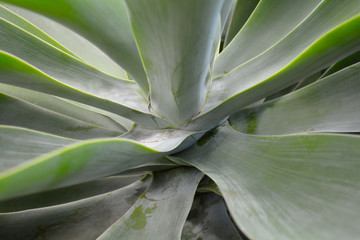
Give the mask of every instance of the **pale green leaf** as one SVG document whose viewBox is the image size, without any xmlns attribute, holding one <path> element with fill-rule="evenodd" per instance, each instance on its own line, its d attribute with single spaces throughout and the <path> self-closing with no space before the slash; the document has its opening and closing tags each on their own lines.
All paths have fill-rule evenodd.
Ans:
<svg viewBox="0 0 360 240">
<path fill-rule="evenodd" d="M 4 84 L 0 84 L 0 110 L 3 114 L 0 115 L 0 124 L 29 128 L 35 130 L 53 134 L 60 136 L 78 139 L 82 139 L 117 136 L 121 135 L 128 130 L 104 115 L 103 115 L 84 109 L 52 96 L 24 89 L 11 86 L 7 86 Z"/>
<path fill-rule="evenodd" d="M 215 136 L 207 141 L 177 155 L 178 159 L 194 165 L 215 181 L 224 197 L 231 215 L 241 230 L 251 239 L 265 240 L 312 239 L 356 239 L 360 233 L 360 216 L 357 210 L 360 203 L 360 148 L 360 137 L 351 135 L 312 134 L 302 135 L 261 137 L 238 133 L 227 126 L 222 128 Z"/>
<path fill-rule="evenodd" d="M 168 152 L 160 152 L 146 147 L 134 141 L 123 139 L 100 139 L 77 142 L 42 133 L 18 128 L 0 127 L 0 137 L 2 149 L 0 153 L 0 200 L 37 192 L 67 186 L 84 182 L 126 171 L 147 166 L 147 167 L 161 165 L 165 162 L 169 162 L 171 166 L 176 165 L 165 158 L 159 161 Z M 169 147 L 168 151 L 174 150 Z"/>
<path fill-rule="evenodd" d="M 144 175 L 122 175 L 118 176 L 114 176 L 98 179 L 93 181 L 62 188 L 48 191 L 25 196 L 8 200 L 2 201 L 0 203 L 0 213 L 13 212 L 23 211 L 28 209 L 48 207 L 53 205 L 57 205 L 80 200 L 113 191 L 126 186 L 144 177 Z"/>
<path fill-rule="evenodd" d="M 224 46 L 227 46 L 235 36 L 236 36 L 239 31 L 248 20 L 250 16 L 251 15 L 258 4 L 260 0 L 237 0 L 230 17 L 230 22 L 229 26 L 227 30 L 225 39 Z M 240 41 L 240 36 L 236 41 Z M 281 31 L 284 31 L 284 28 L 282 28 Z M 238 45 L 238 42 L 233 44 Z M 240 57 L 242 56 L 238 56 L 236 60 Z M 242 48 L 242 50 L 246 49 L 247 48 Z M 271 16 L 275 17 L 275 14 Z M 250 21 L 254 21 L 252 18 Z M 269 41 L 269 38 L 265 40 Z M 234 49 L 236 47 L 232 47 L 234 51 Z M 272 24 L 274 24 L 273 21 Z M 221 61 L 220 58 L 219 61 Z M 216 71 L 215 74 L 217 74 Z"/>
<path fill-rule="evenodd" d="M 197 114 L 204 103 L 208 89 L 213 60 L 215 56 L 221 33 L 221 13 L 225 0 L 176 0 L 172 1 L 162 0 L 129 0 L 127 2 L 132 28 L 149 81 L 151 106 L 153 110 L 176 124 L 182 123 Z"/>
<path fill-rule="evenodd" d="M 77 67 L 71 72 L 71 68 L 77 65 L 67 64 L 70 69 L 64 67 L 67 71 L 66 75 L 61 69 L 56 67 L 58 63 L 54 63 L 52 66 L 48 65 L 42 60 L 41 61 L 46 68 L 51 68 L 57 71 L 62 80 L 67 80 L 71 82 L 62 83 L 40 71 L 31 65 L 9 54 L 0 51 L 0 82 L 29 89 L 38 91 L 73 100 L 90 105 L 115 113 L 133 120 L 138 123 L 150 128 L 156 128 L 169 126 L 169 123 L 155 116 L 148 114 L 146 106 L 141 97 L 137 92 L 134 83 L 129 81 L 124 81 L 117 79 L 113 79 L 108 82 L 103 80 L 111 78 L 93 69 L 96 72 L 101 75 L 93 75 L 85 69 L 82 73 L 80 72 L 75 81 Z M 113 96 L 115 101 L 122 101 L 122 104 L 107 100 Z M 57 57 L 49 50 L 49 57 Z M 59 52 L 66 59 L 71 59 Z M 80 91 L 73 88 L 74 87 L 79 87 Z M 61 61 L 61 58 L 57 58 L 56 61 Z M 71 84 L 75 86 L 69 86 L 65 84 Z M 83 93 L 81 90 L 89 91 Z M 118 89 L 121 89 L 121 95 Z M 82 79 L 84 81 L 77 81 Z"/>
<path fill-rule="evenodd" d="M 261 0 L 253 13 L 241 30 L 229 45 L 223 51 L 216 60 L 213 76 L 218 77 L 231 71 L 235 68 L 269 49 L 287 35 L 303 21 L 306 19 L 322 0 L 275 0 Z M 231 36 L 235 36 L 239 28 L 238 24 L 244 23 L 245 18 L 256 4 L 259 0 L 238 0 L 237 8 L 235 10 L 235 15 L 232 20 L 230 27 L 230 32 Z"/>
<path fill-rule="evenodd" d="M 59 49 L 75 57 L 76 57 L 71 51 L 52 38 L 32 24 L 23 18 L 8 9 L 1 5 L 0 6 L 0 18 L 3 18 L 24 30 L 30 33 L 35 35 L 37 37 Z"/>
<path fill-rule="evenodd" d="M 154 174 L 154 181 L 147 190 L 125 215 L 116 222 L 103 234 L 97 240 L 123 239 L 125 240 L 132 239 L 152 240 L 156 239 L 159 240 L 180 239 L 183 226 L 190 210 L 191 206 L 197 186 L 203 175 L 202 173 L 193 168 L 179 168 L 168 171 Z"/>
<path fill-rule="evenodd" d="M 88 1 L 78 0 L 67 1 L 59 0 L 2 0 L 2 1 L 32 10 L 43 14 L 68 27 L 96 45 L 121 66 L 135 79 L 145 94 L 149 91 L 146 77 L 132 33 L 124 1 L 114 0 L 109 0 L 104 5 L 102 1 L 94 0 L 86 0 Z"/>
<path fill-rule="evenodd" d="M 293 93 L 251 108 L 247 108 L 231 116 L 229 120 L 233 128 L 246 133 L 265 135 L 289 134 L 307 132 L 360 132 L 360 86 L 359 82 L 360 78 L 360 62 L 343 70 L 335 73 Z"/>
<path fill-rule="evenodd" d="M 64 46 L 69 50 L 67 53 L 73 54 L 90 65 L 102 71 L 111 75 L 125 79 L 129 78 L 128 77 L 127 73 L 117 64 L 103 52 L 90 42 L 68 28 L 54 21 L 35 12 L 8 4 L 3 4 L 9 9 L 42 30 L 45 33 L 51 37 L 47 42 L 63 50 Z M 29 27 L 26 28 L 21 25 L 14 23 L 16 25 L 28 31 L 29 31 Z M 10 20 L 6 16 L 5 19 Z M 38 38 L 41 34 L 37 34 Z M 34 34 L 34 31 L 30 32 Z M 46 41 L 44 37 L 42 39 Z"/>
<path fill-rule="evenodd" d="M 323 78 L 336 72 L 340 70 L 356 63 L 360 62 L 360 51 L 357 52 L 340 61 L 334 64 L 326 70 L 324 74 L 321 77 Z"/>
<path fill-rule="evenodd" d="M 24 239 L 47 239 L 58 240 L 69 239 L 84 240 L 95 239 L 107 229 L 115 221 L 127 211 L 141 195 L 149 184 L 149 180 L 145 181 L 139 181 L 126 187 L 118 189 L 90 198 L 80 200 L 64 204 L 18 212 L 0 214 L 0 235 L 1 239 L 13 240 Z"/>
<path fill-rule="evenodd" d="M 334 2 L 326 1 L 302 24 L 282 41 L 265 53 L 251 61 L 243 65 L 221 78 L 213 82 L 212 91 L 209 92 L 207 103 L 202 113 L 193 123 L 192 129 L 199 129 L 207 127 L 214 127 L 214 122 L 218 122 L 223 118 L 260 99 L 278 91 L 323 69 L 335 61 L 339 60 L 359 50 L 360 46 L 360 32 L 356 30 L 360 29 L 360 17 L 358 13 L 360 9 L 360 5 L 356 5 L 353 1 L 346 2 L 346 5 L 342 4 L 340 9 L 334 16 L 338 2 Z M 323 21 L 317 21 L 320 17 Z"/>
</svg>

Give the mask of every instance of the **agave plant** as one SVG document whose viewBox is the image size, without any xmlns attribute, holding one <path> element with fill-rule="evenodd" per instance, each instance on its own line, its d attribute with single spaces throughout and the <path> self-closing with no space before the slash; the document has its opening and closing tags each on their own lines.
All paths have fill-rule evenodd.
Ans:
<svg viewBox="0 0 360 240">
<path fill-rule="evenodd" d="M 358 239 L 360 232 L 360 137 L 356 133 L 360 131 L 360 0 L 125 0 L 1 0 L 0 14 L 0 239 L 74 239 L 78 240 L 133 239 L 195 240 L 258 239 L 270 240 L 301 239 Z"/>
</svg>

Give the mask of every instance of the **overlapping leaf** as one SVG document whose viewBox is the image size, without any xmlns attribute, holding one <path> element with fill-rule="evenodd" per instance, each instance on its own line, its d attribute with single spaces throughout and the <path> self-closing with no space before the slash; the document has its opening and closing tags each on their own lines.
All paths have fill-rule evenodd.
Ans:
<svg viewBox="0 0 360 240">
<path fill-rule="evenodd" d="M 227 126 L 220 129 L 214 137 L 203 143 L 177 155 L 178 158 L 197 167 L 215 181 L 224 197 L 233 218 L 243 232 L 251 239 L 277 240 L 288 239 L 356 239 L 360 232 L 358 226 L 360 222 L 359 214 L 356 210 L 360 200 L 360 177 L 358 173 L 360 169 L 360 137 L 349 135 L 335 135 L 325 134 L 261 137 L 241 134 L 232 130 Z"/>
<path fill-rule="evenodd" d="M 31 209 L 26 211 L 22 211 L 6 213 L 0 213 L 0 222 L 2 227 L 0 229 L 0 237 L 3 239 L 41 239 L 43 238 L 48 239 L 61 240 L 65 238 L 84 240 L 95 239 L 100 235 L 132 206 L 145 190 L 150 181 L 148 180 L 135 182 L 135 183 L 123 188 L 113 190 L 93 197 L 47 207 Z"/>
<path fill-rule="evenodd" d="M 149 188 L 124 216 L 116 222 L 103 234 L 98 238 L 99 240 L 116 239 L 146 239 L 150 240 L 157 239 L 161 240 L 176 239 L 180 239 L 182 231 L 187 215 L 190 210 L 192 202 L 197 186 L 203 175 L 202 173 L 193 168 L 178 168 L 164 172 L 160 172 L 154 175 L 154 181 Z M 161 228 L 161 234 L 158 233 Z"/>
<path fill-rule="evenodd" d="M 291 134 L 305 132 L 360 132 L 360 91 L 359 87 L 360 77 L 360 62 L 343 70 L 320 80 L 313 84 L 288 95 L 265 103 L 254 107 L 245 109 L 230 117 L 229 120 L 234 128 L 247 133 L 265 135 Z"/>
</svg>

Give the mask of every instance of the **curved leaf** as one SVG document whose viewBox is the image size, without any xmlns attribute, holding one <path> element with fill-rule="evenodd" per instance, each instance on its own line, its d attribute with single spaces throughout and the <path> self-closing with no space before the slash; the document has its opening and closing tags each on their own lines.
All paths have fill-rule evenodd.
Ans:
<svg viewBox="0 0 360 240">
<path fill-rule="evenodd" d="M 132 33 L 124 1 L 111 0 L 104 4 L 96 0 L 90 0 L 86 1 L 80 0 L 74 0 L 70 1 L 56 0 L 49 1 L 45 0 L 2 0 L 2 1 L 35 11 L 45 15 L 57 21 L 82 35 L 82 36 L 95 44 L 116 62 L 126 70 L 137 82 L 146 95 L 148 91 L 148 86 L 146 77 Z"/>
<path fill-rule="evenodd" d="M 294 0 L 290 1 L 284 0 L 261 0 L 248 20 L 239 33 L 235 36 L 233 40 L 222 52 L 217 58 L 215 63 L 213 76 L 218 77 L 230 72 L 235 68 L 269 49 L 287 35 L 302 22 L 318 7 L 319 3 L 324 2 L 323 0 Z M 245 15 L 249 16 L 251 9 L 256 6 L 257 0 L 238 0 L 233 19 L 234 23 L 230 24 L 230 34 L 235 35 L 240 28 L 238 25 L 245 21 Z M 233 31 L 231 25 L 235 28 Z M 244 15 L 240 15 L 245 11 Z M 238 18 L 243 19 L 239 21 Z"/>
<path fill-rule="evenodd" d="M 231 116 L 229 120 L 233 128 L 246 133 L 265 135 L 289 134 L 305 132 L 360 132 L 360 86 L 359 82 L 360 78 L 360 62 L 343 70 L 331 75 L 293 93 L 251 108 L 247 108 Z"/>
<path fill-rule="evenodd" d="M 149 183 L 149 181 L 139 181 L 131 185 L 94 197 L 59 205 L 48 207 L 10 213 L 0 214 L 0 238 L 12 240 L 21 239 L 44 239 L 63 240 L 64 238 L 82 240 L 96 239 L 102 233 L 120 216 L 124 214 L 141 195 L 144 191 Z"/>
<path fill-rule="evenodd" d="M 149 82 L 151 105 L 155 112 L 176 124 L 181 123 L 196 115 L 204 103 L 209 83 L 212 65 L 221 34 L 221 11 L 225 0 L 178 0 L 174 1 L 154 0 L 132 0 L 126 1 L 129 11 L 133 31 L 140 53 Z"/>
<path fill-rule="evenodd" d="M 159 130 L 138 135 L 136 131 L 131 132 L 132 136 L 124 136 L 129 139 L 111 138 L 98 139 L 83 141 L 76 141 L 42 133 L 19 128 L 5 127 L 0 128 L 0 138 L 4 150 L 0 154 L 1 163 L 0 168 L 0 200 L 56 188 L 72 185 L 123 172 L 134 172 L 167 169 L 178 165 L 162 157 L 175 152 L 180 151 L 195 143 L 202 133 L 181 131 L 163 130 L 168 138 L 163 139 L 164 133 Z M 32 138 L 40 140 L 26 143 Z M 21 147 L 22 151 L 14 151 Z M 47 144 L 40 144 L 43 140 Z"/>
<path fill-rule="evenodd" d="M 35 12 L 22 8 L 8 4 L 3 4 L 10 10 L 23 18 L 26 23 L 32 27 L 22 27 L 24 26 L 13 22 L 14 24 L 27 31 L 33 28 L 32 24 L 41 30 L 41 34 L 36 34 L 38 37 L 45 34 L 50 36 L 50 38 L 47 42 L 56 47 L 84 61 L 90 65 L 108 74 L 125 79 L 129 78 L 128 77 L 127 73 L 116 63 L 103 52 L 90 42 L 76 33 L 62 25 L 52 20 Z M 41 38 L 46 41 L 49 37 L 45 38 Z M 3 18 L 10 20 L 7 16 Z M 34 34 L 35 31 L 29 31 Z M 37 29 L 36 33 L 40 31 Z"/>
<path fill-rule="evenodd" d="M 1 161 L 0 188 L 0 200 L 42 191 L 71 185 L 81 183 L 125 171 L 138 168 L 143 166 L 160 165 L 164 162 L 170 162 L 160 158 L 167 154 L 167 152 L 160 152 L 146 147 L 136 142 L 125 139 L 100 139 L 78 142 L 53 136 L 18 128 L 2 127 L 0 130 L 0 137 L 2 149 L 0 157 Z M 174 150 L 170 148 L 168 151 Z"/>
<path fill-rule="evenodd" d="M 71 51 L 52 38 L 32 24 L 13 12 L 1 5 L 0 6 L 0 17 L 7 20 L 8 21 L 26 31 L 32 34 L 46 42 L 63 51 L 75 57 L 76 57 Z"/>
<path fill-rule="evenodd" d="M 260 0 L 237 0 L 234 6 L 233 11 L 231 15 L 229 26 L 227 30 L 224 45 L 226 47 L 237 34 L 239 31 L 248 20 L 250 16 L 251 15 L 258 4 Z M 239 41 L 238 38 L 237 41 Z"/>
<path fill-rule="evenodd" d="M 128 131 L 125 128 L 105 116 L 81 108 L 51 96 L 31 91 L 25 89 L 17 88 L 0 84 L 0 110 L 3 114 L 0 115 L 0 124 L 7 125 L 29 128 L 35 130 L 55 134 L 60 136 L 78 139 L 118 136 Z M 35 94 L 36 98 L 29 94 Z"/>
<path fill-rule="evenodd" d="M 222 127 L 215 136 L 207 141 L 177 155 L 179 159 L 197 167 L 215 181 L 224 197 L 231 214 L 242 231 L 251 239 L 277 240 L 298 239 L 356 239 L 360 232 L 359 228 L 360 218 L 357 208 L 360 203 L 360 177 L 358 173 L 360 169 L 360 137 L 351 135 L 336 135 L 324 134 L 263 137 L 241 134 L 227 127 Z"/>
<path fill-rule="evenodd" d="M 189 211 L 190 211 L 191 205 L 197 186 L 203 175 L 202 173 L 193 168 L 179 168 L 168 171 L 154 174 L 154 181 L 147 190 L 125 215 L 116 222 L 103 234 L 97 240 L 116 239 L 137 239 L 150 240 L 157 239 L 161 240 L 180 239 L 182 229 Z M 163 231 L 159 234 L 160 227 Z M 173 214 L 168 214 L 170 210 Z"/>
<path fill-rule="evenodd" d="M 6 213 L 23 211 L 29 209 L 49 207 L 55 205 L 63 204 L 76 201 L 87 198 L 89 198 L 117 190 L 131 184 L 140 179 L 144 177 L 144 175 L 121 175 L 119 176 L 114 176 L 98 179 L 93 181 L 62 188 L 48 191 L 25 196 L 8 200 L 2 201 L 0 203 L 0 213 Z"/>
<path fill-rule="evenodd" d="M 298 29 L 288 36 L 288 41 L 283 40 L 269 51 L 255 59 L 240 67 L 224 77 L 213 82 L 212 90 L 209 94 L 207 103 L 202 113 L 193 123 L 192 129 L 199 129 L 207 127 L 213 127 L 214 122 L 218 122 L 225 117 L 258 100 L 282 89 L 321 70 L 335 61 L 343 58 L 359 50 L 360 46 L 360 32 L 356 30 L 360 28 L 360 16 L 352 16 L 357 14 L 360 9 L 359 5 L 354 6 L 354 2 L 349 1 L 344 11 L 348 10 L 350 13 L 341 16 L 341 18 L 333 18 L 332 22 L 335 26 L 325 21 L 326 19 L 324 15 L 331 16 L 328 10 L 337 9 L 331 4 L 325 4 L 314 17 L 304 23 L 304 27 Z M 329 32 L 323 35 L 318 32 L 311 37 L 307 38 L 307 34 L 311 35 L 312 31 L 303 32 L 311 27 L 315 32 L 316 27 L 308 25 L 319 17 L 324 17 L 323 24 L 330 28 Z M 299 56 L 293 56 L 296 51 L 293 44 L 297 42 L 296 49 L 301 51 Z M 318 24 L 317 27 L 321 27 L 322 24 Z M 319 39 L 312 39 L 315 37 L 319 37 Z M 325 27 L 321 31 L 326 31 Z M 279 51 L 284 51 L 282 55 Z M 339 22 L 340 20 L 340 25 L 336 26 Z M 266 66 L 261 68 L 258 66 Z M 309 41 L 316 41 L 312 43 Z"/>
<path fill-rule="evenodd" d="M 142 102 L 142 98 L 137 94 L 134 83 L 116 80 L 117 87 L 113 88 L 112 91 L 116 90 L 116 88 L 121 89 L 124 94 L 116 93 L 114 97 L 118 100 L 122 99 L 126 105 L 124 105 L 108 100 L 107 88 L 114 86 L 105 82 L 99 81 L 99 78 L 93 78 L 95 84 L 91 84 L 86 74 L 82 76 L 82 79 L 92 86 L 89 87 L 93 90 L 95 94 L 99 94 L 99 90 L 101 90 L 100 96 L 96 96 L 88 93 L 77 90 L 58 81 L 52 78 L 30 65 L 11 55 L 0 51 L 0 83 L 4 83 L 29 89 L 42 92 L 69 99 L 90 105 L 115 113 L 133 120 L 138 123 L 146 127 L 153 128 L 165 127 L 170 125 L 169 123 L 155 116 L 145 113 L 147 111 L 146 104 Z M 68 76 L 68 80 L 72 81 L 75 85 L 80 83 L 76 83 L 72 77 Z M 81 85 L 80 88 L 87 91 L 86 85 Z"/>
</svg>

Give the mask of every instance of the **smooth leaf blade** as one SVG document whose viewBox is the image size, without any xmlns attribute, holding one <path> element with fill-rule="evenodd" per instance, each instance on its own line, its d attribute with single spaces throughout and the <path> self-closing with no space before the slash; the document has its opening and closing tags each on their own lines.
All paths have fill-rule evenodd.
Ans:
<svg viewBox="0 0 360 240">
<path fill-rule="evenodd" d="M 36 32 L 41 32 L 41 36 L 45 34 L 48 38 L 41 38 L 44 40 L 51 38 L 47 42 L 54 46 L 66 51 L 71 54 L 84 61 L 97 69 L 113 76 L 119 77 L 123 79 L 128 79 L 127 73 L 115 62 L 93 44 L 70 29 L 56 22 L 51 19 L 30 10 L 8 4 L 3 4 L 7 9 L 20 16 L 30 25 L 32 24 L 38 28 Z M 29 27 L 24 27 L 21 25 L 14 23 L 16 25 L 29 31 Z M 0 13 L 5 19 L 9 20 L 9 18 L 4 16 Z M 34 34 L 34 30 L 30 32 Z M 37 34 L 38 38 L 39 34 Z"/>
<path fill-rule="evenodd" d="M 116 222 L 103 234 L 98 238 L 99 240 L 116 239 L 146 239 L 150 240 L 157 239 L 161 240 L 176 239 L 180 239 L 182 228 L 185 222 L 188 212 L 190 211 L 191 205 L 197 186 L 203 175 L 202 173 L 193 168 L 179 168 L 163 172 L 155 173 L 154 177 L 154 181 L 147 190 L 128 212 Z M 159 235 L 160 228 L 163 230 Z M 169 214 L 170 210 L 173 214 Z"/>
<path fill-rule="evenodd" d="M 7 213 L 23 211 L 31 209 L 48 207 L 56 205 L 65 204 L 71 202 L 77 201 L 88 198 L 91 198 L 99 195 L 108 193 L 127 186 L 145 177 L 143 173 L 142 175 L 128 175 L 112 176 L 95 180 L 93 181 L 53 190 L 43 192 L 3 201 L 1 201 L 0 206 L 0 213 Z"/>
<path fill-rule="evenodd" d="M 89 72 L 81 77 L 85 81 L 90 85 L 90 89 L 86 89 L 86 85 L 80 85 L 81 90 L 93 90 L 95 95 L 74 88 L 56 80 L 45 74 L 29 64 L 15 57 L 4 52 L 0 51 L 0 82 L 53 95 L 96 107 L 128 118 L 148 128 L 159 128 L 169 126 L 169 123 L 153 115 L 147 113 L 146 104 L 142 102 L 141 96 L 137 94 L 135 83 L 128 81 L 122 81 L 116 78 L 115 86 L 106 82 L 99 81 L 99 78 L 88 77 Z M 106 89 L 112 86 L 113 91 L 118 88 L 123 90 L 123 95 L 117 94 L 113 100 L 116 101 L 123 100 L 122 104 L 108 100 L 110 96 Z M 76 84 L 79 84 L 72 78 L 67 78 Z M 91 78 L 95 81 L 95 83 L 91 84 Z M 101 87 L 105 85 L 105 89 Z M 100 96 L 96 95 L 100 93 Z"/>
<path fill-rule="evenodd" d="M 121 135 L 127 130 L 119 127 L 117 130 L 112 130 L 95 125 L 89 122 L 79 120 L 47 109 L 3 93 L 2 94 L 0 89 L 0 99 L 1 103 L 0 108 L 0 112 L 5 113 L 0 115 L 0 124 L 22 127 L 53 134 L 60 136 L 77 139 L 84 139 L 104 137 L 113 137 Z M 111 123 L 114 127 L 115 122 Z M 94 112 L 93 115 L 97 115 Z M 109 120 L 104 117 L 105 120 Z"/>
<path fill-rule="evenodd" d="M 224 47 L 228 45 L 231 41 L 233 39 L 248 20 L 251 15 L 256 7 L 259 3 L 260 0 L 237 0 L 233 9 L 233 11 L 231 15 L 230 21 L 226 34 L 224 42 Z"/>
<path fill-rule="evenodd" d="M 235 68 L 262 53 L 273 46 L 301 23 L 322 1 L 320 0 L 296 0 L 291 2 L 284 0 L 273 1 L 269 0 L 261 0 L 250 17 L 239 33 L 235 36 L 233 40 L 223 51 L 216 60 L 214 68 L 214 77 L 218 77 L 230 72 Z M 245 14 L 248 15 L 257 1 L 251 0 L 238 0 L 237 5 L 239 9 L 235 8 L 235 18 L 233 18 L 234 23 L 231 22 L 229 34 L 234 35 L 239 27 L 237 25 L 245 21 L 244 17 L 239 23 L 238 17 L 246 16 L 240 14 L 244 11 L 249 11 Z"/>
<path fill-rule="evenodd" d="M 196 115 L 204 103 L 206 96 L 213 62 L 219 42 L 221 31 L 221 11 L 225 0 L 178 0 L 174 1 L 154 0 L 150 1 L 144 0 L 131 0 L 126 1 L 129 11 L 133 31 L 149 81 L 151 105 L 155 112 L 176 124 L 181 123 Z"/>
<path fill-rule="evenodd" d="M 360 62 L 341 71 L 319 80 L 315 83 L 283 97 L 265 103 L 254 107 L 245 109 L 231 116 L 229 120 L 233 128 L 246 133 L 264 135 L 269 135 L 290 134 L 306 132 L 360 132 L 360 108 L 359 104 L 360 96 L 359 82 L 360 76 Z"/>
<path fill-rule="evenodd" d="M 217 135 L 210 139 L 204 144 L 195 147 L 177 155 L 178 158 L 197 167 L 214 180 L 219 187 L 225 199 L 232 216 L 242 231 L 251 239 L 281 240 L 290 239 L 356 239 L 359 234 L 360 217 L 357 208 L 359 204 L 360 194 L 359 190 L 360 178 L 358 172 L 360 168 L 360 137 L 350 135 L 335 135 L 325 134 L 261 137 L 241 134 L 231 129 L 227 126 L 220 129 Z"/>
<path fill-rule="evenodd" d="M 0 157 L 1 161 L 0 190 L 0 198 L 1 200 L 46 190 L 72 185 L 123 172 L 132 170 L 143 167 L 150 169 L 153 165 L 155 168 L 159 166 L 172 167 L 178 165 L 168 160 L 161 158 L 173 149 L 171 145 L 166 152 L 160 152 L 133 141 L 126 139 L 100 139 L 84 141 L 79 142 L 41 133 L 18 128 L 2 127 L 0 132 L 2 143 L 2 149 Z"/>
<path fill-rule="evenodd" d="M 145 190 L 150 182 L 150 178 L 143 181 L 138 181 L 128 186 L 110 191 L 96 196 L 58 205 L 16 212 L 0 214 L 0 222 L 2 227 L 0 230 L 0 237 L 4 239 L 29 239 L 27 238 L 39 239 L 46 238 L 44 239 L 62 240 L 65 238 L 82 240 L 95 239 L 110 227 L 112 223 L 121 216 L 132 206 Z"/>
<path fill-rule="evenodd" d="M 330 24 L 326 25 L 330 31 L 322 35 L 318 32 L 314 35 L 307 31 L 312 37 L 296 46 L 300 48 L 306 46 L 301 51 L 299 56 L 291 56 L 295 51 L 293 47 L 294 42 L 301 41 L 299 36 L 295 39 L 298 34 L 302 34 L 310 27 L 309 23 L 315 20 L 307 22 L 301 30 L 294 32 L 289 41 L 283 41 L 266 53 L 242 66 L 224 77 L 213 82 L 212 91 L 209 92 L 207 103 L 201 115 L 190 124 L 193 124 L 192 129 L 198 129 L 206 126 L 213 127 L 215 122 L 217 122 L 229 115 L 236 112 L 242 108 L 251 104 L 258 100 L 270 95 L 325 68 L 334 62 L 342 59 L 358 51 L 360 44 L 360 34 L 357 30 L 360 26 L 360 18 L 357 11 L 358 6 L 352 2 L 348 2 L 347 8 L 344 8 L 344 15 L 337 19 L 333 19 L 335 27 Z M 335 3 L 325 5 L 319 10 L 322 15 L 328 14 L 327 10 L 331 9 Z M 307 41 L 315 37 L 321 37 L 307 47 Z M 284 51 L 282 55 L 278 51 Z M 301 37 L 307 38 L 306 34 Z M 265 67 L 259 69 L 260 65 Z M 314 16 L 319 17 L 320 13 Z M 328 23 L 323 20 L 323 24 Z M 212 123 L 207 119 L 212 119 Z M 291 48 L 291 54 L 288 54 Z M 296 58 L 291 60 L 292 57 Z"/>
<path fill-rule="evenodd" d="M 54 46 L 71 55 L 76 57 L 71 51 L 53 39 L 45 33 L 32 24 L 13 12 L 1 5 L 0 6 L 0 17 L 5 19 L 10 22 L 16 25 L 30 33 L 33 34 L 41 39 Z"/>
<path fill-rule="evenodd" d="M 111 0 L 106 5 L 96 0 L 86 1 L 78 0 L 67 2 L 60 0 L 47 1 L 45 0 L 6 0 L 5 2 L 29 9 L 45 15 L 63 24 L 81 35 L 85 38 L 92 42 L 101 49 L 128 72 L 137 82 L 145 94 L 145 96 L 148 92 L 148 86 L 146 77 L 132 33 L 125 6 L 124 1 Z"/>
</svg>

